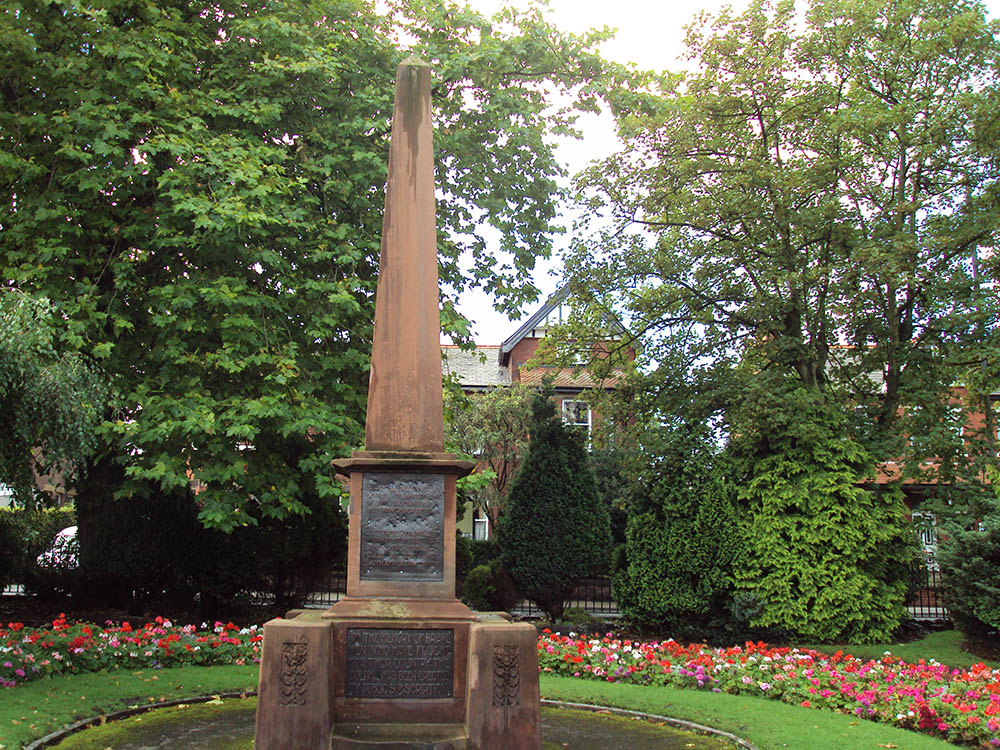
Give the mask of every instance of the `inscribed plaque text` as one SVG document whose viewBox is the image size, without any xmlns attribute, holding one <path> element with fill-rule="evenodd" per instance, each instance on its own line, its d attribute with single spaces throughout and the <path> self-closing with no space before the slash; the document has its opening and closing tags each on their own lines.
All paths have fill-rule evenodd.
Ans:
<svg viewBox="0 0 1000 750">
<path fill-rule="evenodd" d="M 454 661 L 454 629 L 413 629 L 347 628 L 345 693 L 348 698 L 392 698 L 425 699 L 453 697 Z"/>
<path fill-rule="evenodd" d="M 384 472 L 364 474 L 362 496 L 360 563 L 360 579 L 365 580 L 408 581 L 444 581 L 444 475 Z"/>
</svg>

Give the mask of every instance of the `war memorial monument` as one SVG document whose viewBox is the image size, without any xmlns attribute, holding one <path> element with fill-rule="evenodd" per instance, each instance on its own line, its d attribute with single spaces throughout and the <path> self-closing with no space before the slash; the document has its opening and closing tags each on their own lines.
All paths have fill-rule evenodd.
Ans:
<svg viewBox="0 0 1000 750">
<path fill-rule="evenodd" d="M 455 597 L 456 480 L 473 470 L 473 464 L 444 451 L 439 309 L 429 65 L 411 56 L 398 67 L 390 149 L 367 412 L 365 449 L 335 463 L 338 471 L 351 479 L 347 596 L 325 612 L 295 611 L 265 624 L 256 723 L 255 750 L 336 750 L 351 748 L 462 750 L 534 750 L 540 747 L 539 694 L 535 628 L 531 624 L 511 622 L 501 615 L 474 613 Z"/>
</svg>

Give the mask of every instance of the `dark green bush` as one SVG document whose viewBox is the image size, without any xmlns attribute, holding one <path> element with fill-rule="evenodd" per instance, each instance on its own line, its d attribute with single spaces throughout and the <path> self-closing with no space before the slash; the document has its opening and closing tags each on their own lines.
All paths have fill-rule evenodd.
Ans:
<svg viewBox="0 0 1000 750">
<path fill-rule="evenodd" d="M 472 548 L 473 540 L 460 532 L 456 532 L 456 550 L 455 559 L 456 577 L 457 581 L 463 581 L 473 567 L 473 561 Z"/>
<path fill-rule="evenodd" d="M 531 599 L 554 621 L 561 619 L 564 604 L 580 579 L 608 566 L 611 542 L 610 523 L 607 509 L 599 497 L 581 437 L 560 421 L 551 400 L 541 394 L 533 403 L 534 421 L 527 455 L 511 486 L 506 507 L 497 527 L 497 538 L 502 551 L 502 562 L 525 597 Z"/>
<path fill-rule="evenodd" d="M 729 479 L 728 470 L 702 424 L 685 424 L 671 430 L 653 429 L 643 438 L 647 458 L 630 500 L 624 554 L 625 566 L 614 579 L 615 596 L 625 617 L 641 627 L 656 628 L 676 636 L 696 636 L 719 627 L 727 616 L 736 567 L 743 549 L 735 503 L 735 490 Z"/>
<path fill-rule="evenodd" d="M 476 567 L 489 564 L 495 560 L 499 560 L 501 556 L 501 549 L 495 538 L 486 540 L 470 540 L 471 563 L 471 567 Z"/>
<path fill-rule="evenodd" d="M 158 605 L 181 608 L 198 606 L 207 615 L 246 608 L 254 594 L 271 595 L 278 610 L 298 606 L 336 564 L 342 564 L 346 549 L 346 518 L 338 502 L 312 496 L 301 499 L 309 514 L 281 519 L 255 516 L 229 533 L 204 528 L 198 519 L 197 498 L 186 488 L 169 494 L 150 487 L 146 495 L 118 501 L 99 493 L 98 472 L 91 470 L 93 494 L 81 493 L 78 503 L 80 515 L 81 570 L 87 581 L 98 582 L 83 592 L 102 605 L 130 608 Z"/>
<path fill-rule="evenodd" d="M 512 579 L 499 561 L 495 560 L 493 562 L 475 567 L 469 573 L 465 580 L 462 599 L 473 609 L 479 611 L 508 611 L 518 600 L 519 594 Z"/>
<path fill-rule="evenodd" d="M 1000 518 L 992 515 L 983 521 L 983 530 L 963 531 L 954 529 L 939 543 L 938 560 L 943 576 L 943 591 L 945 604 L 951 615 L 956 628 L 971 638 L 981 638 L 1000 630 Z"/>
<path fill-rule="evenodd" d="M 11 584 L 30 584 L 36 567 L 36 558 L 51 547 L 53 539 L 60 530 L 76 524 L 75 508 L 68 506 L 59 509 L 29 510 L 21 508 L 0 508 L 0 586 Z"/>
</svg>

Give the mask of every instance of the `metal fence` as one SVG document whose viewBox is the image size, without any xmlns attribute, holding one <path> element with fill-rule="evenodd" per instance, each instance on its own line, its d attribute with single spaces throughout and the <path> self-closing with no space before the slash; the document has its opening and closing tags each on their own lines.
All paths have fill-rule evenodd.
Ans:
<svg viewBox="0 0 1000 750">
<path fill-rule="evenodd" d="M 346 595 L 346 588 L 347 574 L 345 570 L 332 570 L 320 584 L 318 590 L 314 591 L 305 601 L 304 606 L 310 608 L 325 608 L 331 606 Z"/>
<path fill-rule="evenodd" d="M 941 599 L 942 582 L 940 570 L 922 563 L 911 568 L 909 589 L 906 602 L 906 607 L 911 618 L 920 621 L 945 621 L 951 618 Z M 611 579 L 607 577 L 594 577 L 581 580 L 566 603 L 566 608 L 578 608 L 596 617 L 613 618 L 620 616 L 618 604 L 611 596 Z M 315 591 L 306 599 L 305 606 L 312 608 L 327 608 L 346 596 L 346 570 L 331 570 Z M 522 599 L 511 609 L 511 613 L 523 617 L 538 617 L 543 614 L 533 602 Z M 27 593 L 22 586 L 7 586 L 3 591 L 3 595 L 23 595 Z"/>
<path fill-rule="evenodd" d="M 920 621 L 941 621 L 951 619 L 948 611 L 944 606 L 941 595 L 942 587 L 942 579 L 940 571 L 934 566 L 921 562 L 911 568 L 909 588 L 906 603 L 907 610 L 912 619 Z"/>
<path fill-rule="evenodd" d="M 596 577 L 581 580 L 566 603 L 566 608 L 576 608 L 581 609 L 592 615 L 602 617 L 618 617 L 620 614 L 618 606 L 611 596 L 611 580 L 607 577 Z M 317 590 L 306 599 L 305 606 L 311 608 L 323 608 L 331 606 L 346 595 L 346 572 L 342 570 L 334 570 L 329 573 Z M 533 602 L 522 598 L 511 610 L 511 613 L 523 617 L 538 617 L 543 614 Z"/>
<path fill-rule="evenodd" d="M 614 618 L 620 616 L 618 605 L 611 595 L 611 577 L 595 577 L 580 580 L 565 605 L 566 609 L 574 608 L 581 609 L 593 616 L 608 618 Z M 511 609 L 511 614 L 523 617 L 538 617 L 543 614 L 533 602 L 523 599 Z"/>
</svg>

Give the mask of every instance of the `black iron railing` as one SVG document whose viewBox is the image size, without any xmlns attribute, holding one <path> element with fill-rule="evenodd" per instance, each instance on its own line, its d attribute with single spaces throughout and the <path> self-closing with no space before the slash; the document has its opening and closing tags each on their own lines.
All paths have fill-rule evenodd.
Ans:
<svg viewBox="0 0 1000 750">
<path fill-rule="evenodd" d="M 582 610 L 593 616 L 606 617 L 618 617 L 620 613 L 617 602 L 611 596 L 611 577 L 593 577 L 580 580 L 572 594 L 565 604 L 566 609 L 574 608 Z M 537 617 L 543 614 L 534 603 L 523 598 L 511 609 L 511 613 L 523 617 Z"/>
<path fill-rule="evenodd" d="M 909 588 L 906 603 L 907 610 L 912 619 L 926 621 L 949 620 L 950 616 L 943 603 L 941 594 L 942 590 L 942 579 L 940 571 L 934 566 L 922 561 L 911 568 Z"/>
</svg>

